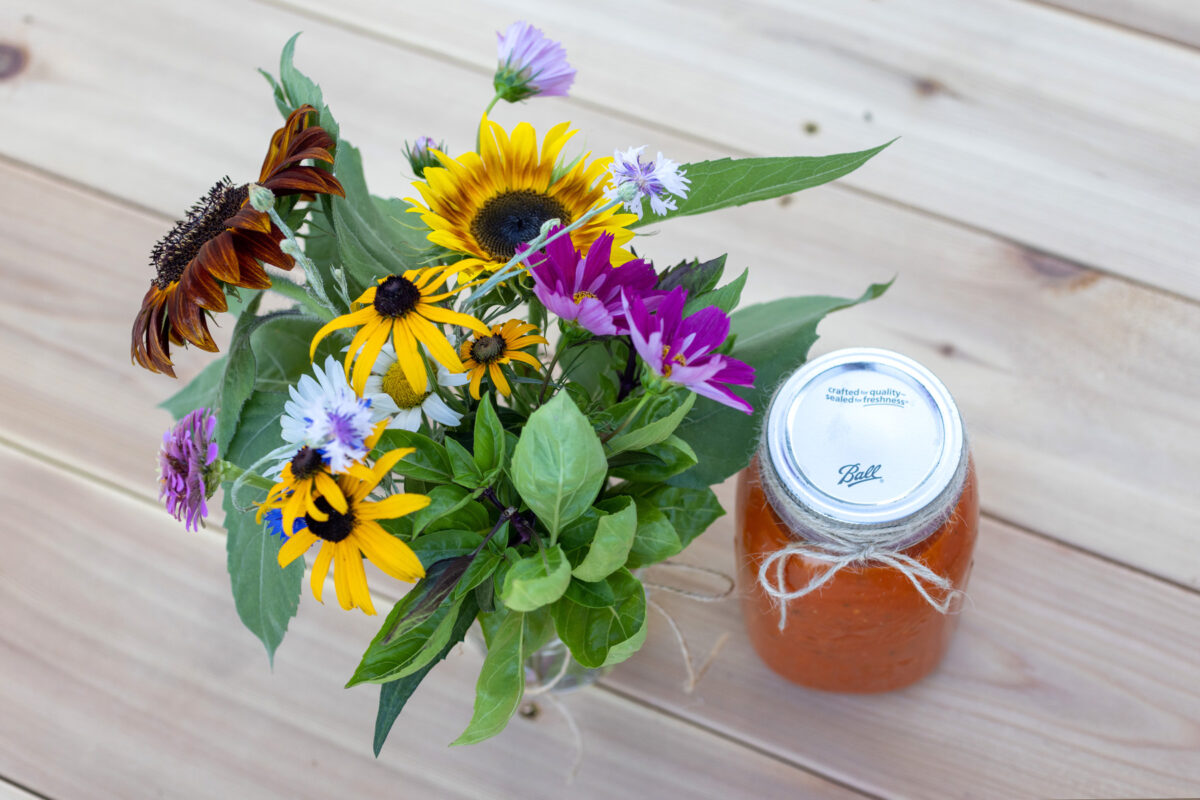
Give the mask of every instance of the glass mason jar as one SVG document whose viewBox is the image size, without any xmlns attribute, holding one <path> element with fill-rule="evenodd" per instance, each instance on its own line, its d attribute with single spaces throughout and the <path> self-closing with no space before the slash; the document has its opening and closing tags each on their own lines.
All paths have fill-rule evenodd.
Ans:
<svg viewBox="0 0 1200 800">
<path fill-rule="evenodd" d="M 834 352 L 805 364 L 779 388 L 767 413 L 759 452 L 739 478 L 736 511 L 738 573 L 744 617 L 753 646 L 767 665 L 787 679 L 812 688 L 844 692 L 882 692 L 907 686 L 933 671 L 947 649 L 973 561 L 979 514 L 975 473 L 960 415 L 946 387 L 928 370 L 909 358 L 885 350 L 859 348 Z"/>
</svg>

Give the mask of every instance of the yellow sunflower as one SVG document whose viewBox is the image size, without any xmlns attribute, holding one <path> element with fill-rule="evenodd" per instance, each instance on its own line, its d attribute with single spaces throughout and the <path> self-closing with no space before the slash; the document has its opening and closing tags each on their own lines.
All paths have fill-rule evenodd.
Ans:
<svg viewBox="0 0 1200 800">
<path fill-rule="evenodd" d="M 511 395 L 511 389 L 500 366 L 518 360 L 540 370 L 542 366 L 536 357 L 522 350 L 534 344 L 547 344 L 547 340 L 541 336 L 528 334 L 537 330 L 536 326 L 516 319 L 492 327 L 489 334 L 475 337 L 464 341 L 461 346 L 460 353 L 465 369 L 470 375 L 470 393 L 476 400 L 480 399 L 480 384 L 486 372 L 497 391 L 506 396 Z"/>
<path fill-rule="evenodd" d="M 305 515 L 306 526 L 294 532 L 279 550 L 278 561 L 281 567 L 286 567 L 320 540 L 321 546 L 313 566 L 310 583 L 314 597 L 322 602 L 323 585 L 330 567 L 334 566 L 334 581 L 339 602 L 343 609 L 359 608 L 369 615 L 376 613 L 371 600 L 362 561 L 364 556 L 385 573 L 398 580 L 412 582 L 424 577 L 425 573 L 420 561 L 408 545 L 387 532 L 376 520 L 397 518 L 417 511 L 429 505 L 430 497 L 414 494 L 395 494 L 378 501 L 367 501 L 368 495 L 400 459 L 413 452 L 413 447 L 391 450 L 379 458 L 373 468 L 357 470 L 337 476 L 336 482 L 343 501 L 343 509 L 336 508 L 334 497 L 322 493 L 315 498 L 315 506 L 320 514 L 309 513 Z"/>
<path fill-rule="evenodd" d="M 545 221 L 557 219 L 567 226 L 593 207 L 607 203 L 604 191 L 610 180 L 607 171 L 611 157 L 587 161 L 587 153 L 555 180 L 554 169 L 564 144 L 576 133 L 564 122 L 549 130 L 539 152 L 536 133 L 528 123 L 520 123 L 509 137 L 503 128 L 484 116 L 480 129 L 480 153 L 469 152 L 453 159 L 436 150 L 432 151 L 441 166 L 424 169 L 424 182 L 413 183 L 425 202 L 407 198 L 431 230 L 429 241 L 468 256 L 451 267 L 469 281 L 483 271 L 496 271 L 511 259 L 518 246 L 536 237 Z M 571 233 L 574 244 L 583 252 L 605 231 L 614 235 L 613 265 L 619 265 L 633 257 L 620 247 L 630 241 L 634 233 L 626 228 L 638 217 L 611 209 L 597 215 Z"/>
<path fill-rule="evenodd" d="M 351 313 L 335 318 L 320 329 L 311 343 L 310 358 L 314 356 L 319 343 L 334 330 L 362 326 L 351 342 L 345 358 L 346 375 L 356 393 L 361 397 L 374 364 L 385 344 L 391 338 L 397 359 L 409 384 L 415 391 L 424 392 L 428 387 L 428 377 L 417 343 L 424 344 L 431 356 L 452 372 L 463 372 L 463 366 L 446 336 L 435 323 L 459 325 L 485 335 L 489 330 L 477 318 L 434 305 L 458 292 L 463 286 L 437 293 L 452 272 L 440 267 L 429 267 L 379 279 L 377 286 L 369 288 L 353 302 Z"/>
</svg>

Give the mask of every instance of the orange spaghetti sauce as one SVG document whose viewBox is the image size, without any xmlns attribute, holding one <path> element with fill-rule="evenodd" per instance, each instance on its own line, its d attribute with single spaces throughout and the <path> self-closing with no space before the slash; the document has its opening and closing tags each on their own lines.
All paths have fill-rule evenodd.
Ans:
<svg viewBox="0 0 1200 800">
<path fill-rule="evenodd" d="M 848 566 L 811 594 L 789 601 L 784 631 L 779 631 L 779 608 L 758 584 L 758 568 L 766 557 L 797 539 L 772 508 L 761 489 L 757 459 L 739 476 L 736 505 L 737 550 L 743 611 L 751 643 L 768 666 L 786 679 L 815 689 L 857 693 L 884 692 L 913 684 L 934 670 L 944 655 L 958 619 L 958 613 L 941 614 L 930 605 L 903 573 L 889 566 L 873 564 Z M 960 498 L 945 524 L 903 553 L 924 563 L 937 574 L 949 578 L 957 589 L 964 589 L 969 576 L 978 529 L 979 506 L 974 464 L 970 464 Z M 785 566 L 787 591 L 795 591 L 829 568 L 828 562 L 793 554 Z"/>
</svg>

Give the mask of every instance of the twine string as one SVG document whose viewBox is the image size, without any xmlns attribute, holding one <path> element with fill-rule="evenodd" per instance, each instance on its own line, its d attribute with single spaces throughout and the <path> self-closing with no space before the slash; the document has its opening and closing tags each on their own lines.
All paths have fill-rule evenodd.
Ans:
<svg viewBox="0 0 1200 800">
<path fill-rule="evenodd" d="M 846 567 L 877 564 L 892 568 L 904 575 L 928 604 L 942 614 L 952 613 L 965 597 L 965 593 L 955 588 L 952 581 L 904 551 L 925 540 L 939 528 L 952 520 L 953 511 L 961 494 L 970 467 L 965 440 L 957 471 L 938 498 L 916 513 L 894 522 L 873 525 L 849 524 L 832 519 L 798 502 L 781 483 L 773 468 L 768 453 L 760 453 L 760 478 L 765 500 L 798 538 L 780 549 L 770 553 L 759 565 L 758 585 L 779 606 L 779 630 L 786 629 L 788 603 L 812 593 L 831 581 Z M 793 555 L 828 563 L 828 568 L 814 573 L 806 585 L 789 591 L 785 569 Z"/>
</svg>

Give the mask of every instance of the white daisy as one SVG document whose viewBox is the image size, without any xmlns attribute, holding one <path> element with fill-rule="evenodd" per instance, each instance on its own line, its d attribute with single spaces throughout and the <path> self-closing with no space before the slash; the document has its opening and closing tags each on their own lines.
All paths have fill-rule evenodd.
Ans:
<svg viewBox="0 0 1200 800">
<path fill-rule="evenodd" d="M 641 155 L 645 145 L 623 151 L 615 151 L 613 161 L 609 168 L 614 184 L 605 191 L 610 200 L 624 199 L 626 208 L 640 218 L 643 212 L 643 198 L 649 198 L 652 211 L 661 216 L 678 207 L 672 195 L 681 199 L 686 199 L 689 189 L 690 180 L 686 178 L 676 162 L 666 158 L 659 151 L 656 160 L 642 164 Z"/>
<path fill-rule="evenodd" d="M 461 423 L 461 415 L 450 408 L 436 392 L 437 386 L 450 387 L 462 386 L 470 380 L 467 373 L 451 373 L 439 364 L 436 385 L 425 392 L 415 392 L 405 377 L 402 369 L 397 361 L 394 349 L 390 343 L 384 346 L 364 387 L 364 397 L 369 399 L 380 418 L 391 416 L 388 428 L 415 431 L 421 427 L 422 413 L 432 422 L 436 422 L 448 427 L 455 427 Z"/>
<path fill-rule="evenodd" d="M 342 364 L 332 356 L 328 356 L 323 368 L 314 367 L 315 378 L 305 374 L 289 391 L 291 398 L 285 405 L 281 423 L 283 439 L 292 446 L 293 451 L 305 446 L 311 447 L 319 451 L 334 473 L 343 472 L 367 455 L 364 441 L 372 432 L 374 423 L 383 418 L 383 414 L 373 408 L 371 398 L 359 398 L 347 382 Z"/>
</svg>

